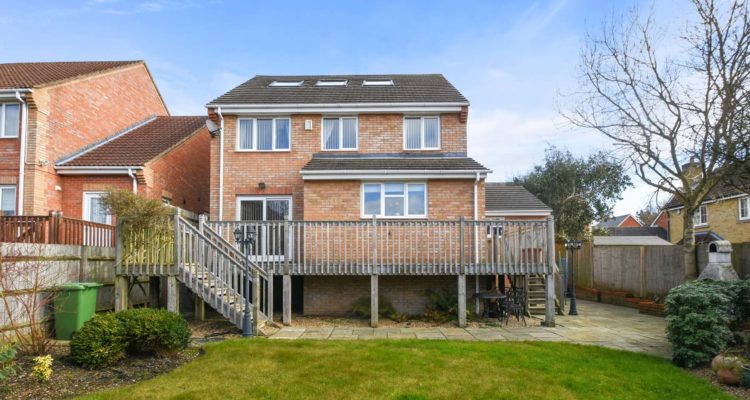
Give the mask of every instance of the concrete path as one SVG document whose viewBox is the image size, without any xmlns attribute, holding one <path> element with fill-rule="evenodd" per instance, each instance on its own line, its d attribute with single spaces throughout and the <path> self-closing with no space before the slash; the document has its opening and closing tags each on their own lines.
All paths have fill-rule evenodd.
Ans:
<svg viewBox="0 0 750 400">
<path fill-rule="evenodd" d="M 578 316 L 556 316 L 557 327 L 551 328 L 538 326 L 534 327 L 508 328 L 502 327 L 480 328 L 372 328 L 332 327 L 310 328 L 285 327 L 272 335 L 270 339 L 364 340 L 369 339 L 418 339 L 488 341 L 553 341 L 602 346 L 617 349 L 647 353 L 666 358 L 671 358 L 671 348 L 665 336 L 665 323 L 663 318 L 641 314 L 636 310 L 629 308 L 578 300 Z"/>
</svg>

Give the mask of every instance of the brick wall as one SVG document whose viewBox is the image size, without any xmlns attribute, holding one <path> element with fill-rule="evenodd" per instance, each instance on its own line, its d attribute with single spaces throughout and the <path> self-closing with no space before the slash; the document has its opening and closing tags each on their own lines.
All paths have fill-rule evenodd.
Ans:
<svg viewBox="0 0 750 400">
<path fill-rule="evenodd" d="M 132 190 L 132 179 L 128 176 L 77 176 L 67 175 L 62 177 L 62 190 L 59 194 L 62 200 L 60 209 L 64 216 L 81 219 L 83 216 L 83 193 L 91 191 Z"/>
<path fill-rule="evenodd" d="M 46 87 L 36 87 L 29 101 L 32 105 L 29 115 L 28 145 L 26 173 L 25 213 L 39 215 L 63 208 L 63 196 L 58 188 L 62 183 L 62 178 L 55 173 L 54 164 L 56 160 L 98 140 L 143 120 L 151 115 L 164 115 L 168 112 L 144 64 L 137 64 L 105 73 Z"/>
<path fill-rule="evenodd" d="M 307 181 L 304 185 L 304 215 L 306 220 L 359 220 L 361 215 L 361 181 Z M 462 216 L 468 219 L 473 219 L 473 188 L 474 180 L 428 180 L 427 184 L 428 196 L 428 219 L 437 220 L 453 220 Z M 484 214 L 484 187 L 484 181 L 481 181 L 478 190 L 479 217 L 482 218 Z"/>
<path fill-rule="evenodd" d="M 211 219 L 236 219 L 236 200 L 238 195 L 293 195 L 293 218 L 300 219 L 307 218 L 304 214 L 304 190 L 300 170 L 311 158 L 313 154 L 321 152 L 321 115 L 292 115 L 291 151 L 277 152 L 237 152 L 235 146 L 237 139 L 237 125 L 235 116 L 225 116 L 224 159 L 224 215 L 219 217 L 218 212 L 219 190 L 219 153 L 220 141 L 218 137 L 211 140 Z M 359 116 L 359 149 L 355 153 L 392 153 L 403 152 L 403 114 L 364 114 Z M 441 150 L 431 152 L 466 152 L 466 123 L 459 121 L 459 114 L 441 114 Z M 305 120 L 312 120 L 312 130 L 304 130 Z M 264 182 L 267 187 L 263 190 L 258 188 L 259 182 Z M 331 152 L 337 154 L 344 154 L 348 152 Z"/>
<path fill-rule="evenodd" d="M 695 227 L 695 232 L 713 231 L 725 239 L 733 243 L 737 243 L 750 242 L 750 220 L 739 221 L 739 208 L 738 199 L 735 198 L 707 204 L 707 218 L 708 226 Z M 669 211 L 669 235 L 671 243 L 676 243 L 683 239 L 683 225 L 684 210 L 680 210 L 680 214 L 674 211 Z"/>
<path fill-rule="evenodd" d="M 370 296 L 370 276 L 305 276 L 303 280 L 303 311 L 305 315 L 325 315 L 338 316 L 350 314 L 354 303 L 361 298 Z M 392 303 L 397 312 L 409 315 L 416 315 L 423 314 L 427 300 L 427 289 L 444 290 L 453 294 L 457 293 L 458 280 L 456 276 L 379 276 L 379 294 L 384 297 Z M 472 308 L 473 287 L 474 283 L 473 277 L 467 277 L 467 308 Z M 483 281 L 494 277 L 482 277 Z"/>
<path fill-rule="evenodd" d="M 146 165 L 151 172 L 151 179 L 147 179 L 148 188 L 146 190 L 147 196 L 158 200 L 164 197 L 169 197 L 173 205 L 199 213 L 208 212 L 209 196 L 209 171 L 210 162 L 208 148 L 210 144 L 210 136 L 207 130 L 203 127 L 200 131 L 173 149 L 164 156 Z"/>
</svg>

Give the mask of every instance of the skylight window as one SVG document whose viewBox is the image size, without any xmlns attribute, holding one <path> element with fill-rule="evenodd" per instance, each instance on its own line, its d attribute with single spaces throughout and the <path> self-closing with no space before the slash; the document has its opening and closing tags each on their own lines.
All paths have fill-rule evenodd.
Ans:
<svg viewBox="0 0 750 400">
<path fill-rule="evenodd" d="M 304 81 L 300 80 L 301 81 L 274 81 L 268 86 L 273 87 L 298 87 L 302 85 Z"/>
<path fill-rule="evenodd" d="M 388 79 L 374 79 L 370 80 L 364 80 L 362 85 L 365 86 L 394 86 L 394 84 L 392 80 Z"/>
<path fill-rule="evenodd" d="M 319 80 L 316 82 L 316 86 L 347 86 L 347 80 L 341 79 L 337 80 Z"/>
</svg>

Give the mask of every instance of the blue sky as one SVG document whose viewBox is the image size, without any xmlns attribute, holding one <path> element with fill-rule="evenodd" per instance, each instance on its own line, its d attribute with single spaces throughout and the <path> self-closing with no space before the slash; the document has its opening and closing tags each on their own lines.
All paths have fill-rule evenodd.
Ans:
<svg viewBox="0 0 750 400">
<path fill-rule="evenodd" d="M 596 28 L 603 18 L 623 13 L 633 6 L 655 8 L 658 15 L 675 18 L 684 4 L 670 1 L 644 5 L 634 0 L 480 1 L 343 1 L 339 2 L 161 1 L 96 0 L 92 1 L 7 2 L 0 17 L 0 62 L 145 59 L 173 115 L 205 114 L 204 104 L 256 74 L 417 73 L 443 73 L 471 102 L 469 121 L 469 154 L 495 171 L 490 180 L 509 180 L 540 161 L 548 144 L 564 147 L 579 155 L 610 148 L 608 141 L 597 133 L 571 129 L 559 115 L 560 94 L 575 90 L 578 56 L 587 28 Z M 616 206 L 616 213 L 634 212 L 649 200 L 651 190 L 639 184 Z"/>
</svg>

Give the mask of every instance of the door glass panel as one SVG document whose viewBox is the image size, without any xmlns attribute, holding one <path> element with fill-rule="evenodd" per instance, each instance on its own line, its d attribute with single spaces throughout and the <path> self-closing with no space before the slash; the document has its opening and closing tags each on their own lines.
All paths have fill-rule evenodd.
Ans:
<svg viewBox="0 0 750 400">
<path fill-rule="evenodd" d="M 285 245 L 286 239 L 283 224 L 271 224 L 273 225 L 268 225 L 265 233 L 267 246 L 267 255 L 280 256 L 284 254 Z M 288 218 L 289 214 L 289 201 L 285 199 L 266 200 L 266 221 L 282 221 Z"/>
<path fill-rule="evenodd" d="M 240 216 L 242 221 L 258 221 L 263 220 L 263 200 L 248 200 L 241 202 L 241 207 Z"/>
</svg>

